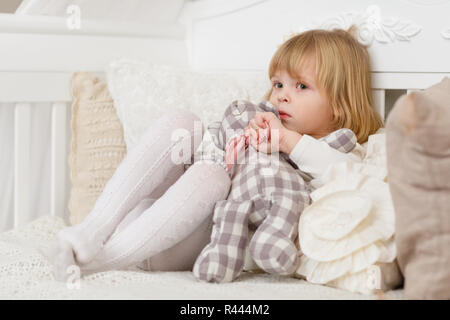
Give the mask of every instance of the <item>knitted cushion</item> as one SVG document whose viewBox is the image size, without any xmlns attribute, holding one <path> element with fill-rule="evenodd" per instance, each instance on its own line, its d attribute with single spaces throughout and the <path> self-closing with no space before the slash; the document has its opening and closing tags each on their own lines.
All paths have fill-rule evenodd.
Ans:
<svg viewBox="0 0 450 320">
<path fill-rule="evenodd" d="M 77 72 L 72 75 L 72 93 L 73 97 L 72 110 L 72 144 L 69 158 L 70 176 L 72 187 L 69 200 L 70 221 L 72 225 L 80 223 L 90 211 L 101 193 L 106 183 L 111 177 L 126 153 L 126 147 L 123 136 L 123 130 L 108 89 L 106 83 L 89 72 Z"/>
</svg>

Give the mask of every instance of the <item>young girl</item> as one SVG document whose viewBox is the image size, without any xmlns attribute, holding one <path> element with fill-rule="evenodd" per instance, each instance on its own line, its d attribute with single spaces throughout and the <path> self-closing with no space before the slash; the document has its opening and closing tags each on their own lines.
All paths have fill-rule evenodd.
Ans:
<svg viewBox="0 0 450 320">
<path fill-rule="evenodd" d="M 82 223 L 62 229 L 58 234 L 58 249 L 55 258 L 55 277 L 62 281 L 69 276 L 68 267 L 74 264 L 79 265 L 83 274 L 140 265 L 143 269 L 167 271 L 191 270 L 197 256 L 210 240 L 214 206 L 217 201 L 226 199 L 230 188 L 230 178 L 223 165 L 197 161 L 186 170 L 184 165 L 172 162 L 169 155 L 188 139 L 192 142 L 191 150 L 197 149 L 194 124 L 199 118 L 187 111 L 180 110 L 160 118 L 145 134 L 136 147 L 129 152 L 105 187 L 92 210 Z M 278 151 L 286 153 L 299 168 L 299 172 L 306 180 L 320 176 L 329 165 L 341 161 L 360 159 L 355 154 L 339 152 L 322 141 L 316 140 L 340 128 L 349 128 L 356 134 L 359 143 L 363 143 L 382 126 L 382 121 L 372 106 L 369 56 L 365 48 L 344 30 L 311 30 L 288 39 L 274 54 L 269 67 L 269 76 L 273 85 L 266 97 L 278 110 L 281 121 L 271 112 L 258 113 L 244 132 L 255 149 L 268 153 Z M 171 133 L 178 128 L 187 129 L 191 134 L 176 142 L 171 141 Z M 258 132 L 268 128 L 279 131 L 279 135 L 270 135 L 265 143 L 258 139 Z M 270 136 L 276 136 L 280 140 L 272 144 L 270 140 Z M 271 145 L 278 145 L 277 150 L 270 150 Z"/>
<path fill-rule="evenodd" d="M 372 107 L 372 100 L 369 56 L 367 50 L 350 35 L 356 31 L 353 26 L 349 31 L 339 30 L 328 31 L 320 30 L 313 30 L 305 32 L 289 39 L 274 54 L 269 67 L 269 77 L 272 83 L 272 88 L 264 97 L 277 107 L 281 118 L 281 122 L 271 112 L 258 114 L 249 124 L 246 134 L 251 137 L 252 145 L 260 151 L 271 152 L 269 143 L 256 145 L 257 131 L 266 128 L 264 121 L 268 123 L 270 128 L 279 130 L 279 151 L 289 154 L 302 170 L 317 176 L 331 163 L 346 156 L 330 148 L 325 148 L 325 143 L 318 143 L 316 139 L 323 137 L 340 128 L 349 128 L 355 133 L 360 144 L 366 142 L 369 135 L 375 133 L 382 125 L 382 120 Z M 311 167 L 306 166 L 305 162 L 311 163 Z M 308 154 L 302 154 L 307 148 Z"/>
</svg>

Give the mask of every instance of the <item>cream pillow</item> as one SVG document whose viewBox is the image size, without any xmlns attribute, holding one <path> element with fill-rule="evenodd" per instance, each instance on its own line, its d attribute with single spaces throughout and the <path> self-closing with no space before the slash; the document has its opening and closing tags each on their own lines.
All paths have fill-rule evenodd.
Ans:
<svg viewBox="0 0 450 320">
<path fill-rule="evenodd" d="M 200 117 L 205 127 L 211 122 L 220 120 L 226 107 L 235 99 L 260 100 L 270 87 L 270 83 L 265 72 L 243 72 L 236 74 L 221 72 L 206 72 L 194 71 L 179 67 L 153 64 L 149 62 L 122 58 L 110 63 L 106 71 L 108 86 L 117 109 L 117 113 L 123 125 L 125 141 L 128 148 L 132 148 L 143 133 L 154 121 L 165 113 L 175 108 L 183 108 L 191 111 Z"/>
<path fill-rule="evenodd" d="M 91 210 L 102 191 L 106 183 L 111 177 L 127 152 L 123 134 L 123 129 L 114 107 L 113 101 L 109 93 L 106 83 L 89 72 L 78 72 L 73 74 L 71 83 L 73 99 L 72 108 L 72 141 L 69 159 L 70 177 L 72 185 L 69 200 L 70 223 L 74 225 L 80 223 Z"/>
</svg>

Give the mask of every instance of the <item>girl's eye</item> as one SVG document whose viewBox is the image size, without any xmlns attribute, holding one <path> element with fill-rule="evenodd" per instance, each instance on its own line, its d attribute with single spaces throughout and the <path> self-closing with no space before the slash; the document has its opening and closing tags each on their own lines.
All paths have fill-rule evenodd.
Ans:
<svg viewBox="0 0 450 320">
<path fill-rule="evenodd" d="M 282 88 L 282 84 L 279 82 L 275 82 L 274 85 L 275 88 Z"/>
<path fill-rule="evenodd" d="M 298 83 L 297 86 L 297 88 L 302 89 L 302 90 L 307 88 L 307 86 L 301 83 Z"/>
</svg>

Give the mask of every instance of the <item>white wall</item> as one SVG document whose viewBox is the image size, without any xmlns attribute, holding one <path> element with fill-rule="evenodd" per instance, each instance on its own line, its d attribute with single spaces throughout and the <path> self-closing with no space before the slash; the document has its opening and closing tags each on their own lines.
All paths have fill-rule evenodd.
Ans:
<svg viewBox="0 0 450 320">
<path fill-rule="evenodd" d="M 149 24 L 147 25 L 160 24 L 170 24 L 175 22 L 184 4 L 184 0 L 128 0 L 126 1 L 120 0 L 45 0 L 41 1 L 29 0 L 24 0 L 17 14 L 55 16 L 65 16 L 67 8 L 71 5 L 79 6 L 82 19 L 105 21 L 113 21 L 117 23 L 127 22 Z"/>
</svg>

